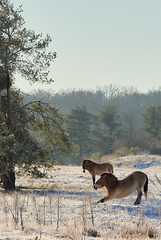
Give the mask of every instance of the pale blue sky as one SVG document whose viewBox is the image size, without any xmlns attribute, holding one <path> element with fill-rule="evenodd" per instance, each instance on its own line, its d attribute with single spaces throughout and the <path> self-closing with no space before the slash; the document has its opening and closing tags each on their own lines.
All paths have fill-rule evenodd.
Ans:
<svg viewBox="0 0 161 240">
<path fill-rule="evenodd" d="M 23 12 L 22 15 L 26 22 L 25 26 L 29 29 L 33 30 L 37 33 L 49 34 L 52 38 L 51 49 L 57 52 L 57 57 L 51 68 L 51 75 L 56 82 L 50 85 L 33 84 L 32 87 L 21 80 L 15 82 L 24 91 L 41 88 L 46 89 L 51 89 L 58 91 L 61 89 L 94 89 L 98 86 L 102 86 L 111 84 L 121 86 L 135 86 L 140 92 L 146 92 L 149 90 L 158 89 L 161 84 L 161 0 L 112 0 L 19 0 L 10 0 L 16 7 L 22 5 Z"/>
</svg>

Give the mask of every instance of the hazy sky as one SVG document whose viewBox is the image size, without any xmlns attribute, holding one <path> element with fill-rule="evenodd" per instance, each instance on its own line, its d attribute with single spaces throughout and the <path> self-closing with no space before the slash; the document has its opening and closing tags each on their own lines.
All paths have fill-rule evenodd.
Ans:
<svg viewBox="0 0 161 240">
<path fill-rule="evenodd" d="M 25 20 L 27 29 L 33 30 L 37 33 L 49 34 L 52 38 L 51 49 L 57 52 L 57 57 L 51 67 L 51 75 L 55 81 L 53 84 L 48 85 L 34 84 L 31 86 L 21 79 L 16 81 L 16 85 L 24 91 L 41 88 L 46 89 L 52 89 L 56 91 L 63 89 L 94 89 L 98 86 L 102 86 L 111 84 L 121 86 L 135 86 L 139 91 L 144 92 L 149 90 L 158 89 L 161 84 L 161 0 L 112 0 L 17 0 L 9 0 L 17 7 L 21 4 L 23 11 L 22 15 Z"/>
</svg>

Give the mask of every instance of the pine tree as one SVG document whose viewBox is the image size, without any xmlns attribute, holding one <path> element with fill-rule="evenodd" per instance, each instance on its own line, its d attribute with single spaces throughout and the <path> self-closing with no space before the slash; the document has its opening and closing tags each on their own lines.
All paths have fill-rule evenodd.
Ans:
<svg viewBox="0 0 161 240">
<path fill-rule="evenodd" d="M 71 110 L 71 112 L 68 116 L 67 118 L 67 122 L 69 137 L 70 141 L 79 146 L 79 156 L 81 160 L 86 156 L 89 155 L 91 148 L 90 144 L 91 126 L 91 122 L 92 116 L 87 110 L 85 106 L 81 107 L 77 107 Z"/>
<path fill-rule="evenodd" d="M 160 140 L 161 138 L 161 105 L 155 106 L 150 105 L 146 107 L 146 111 L 143 115 L 143 128 L 149 133 L 150 133 L 154 140 Z"/>
<path fill-rule="evenodd" d="M 100 152 L 101 155 L 111 154 L 113 151 L 113 146 L 117 138 L 119 132 L 119 128 L 120 126 L 118 110 L 116 105 L 106 105 L 99 113 L 97 117 L 97 120 L 95 125 L 94 134 L 94 139 L 93 141 L 96 152 Z"/>
<path fill-rule="evenodd" d="M 14 82 L 14 77 L 15 73 L 19 73 L 31 82 L 45 82 L 49 83 L 53 81 L 53 79 L 48 79 L 49 68 L 50 64 L 56 57 L 56 53 L 48 52 L 47 53 L 47 49 L 52 39 L 47 35 L 44 39 L 41 33 L 36 35 L 34 31 L 28 30 L 23 26 L 25 22 L 21 15 L 22 10 L 21 7 L 15 10 L 13 4 L 11 4 L 9 0 L 1 0 L 0 3 L 0 87 L 0 120 L 2 124 L 5 120 L 7 135 L 12 136 L 14 127 L 13 123 L 12 108 L 11 87 Z M 4 184 L 8 190 L 15 190 L 15 181 L 14 164 L 13 155 L 9 154 L 5 160 L 6 164 L 3 179 Z M 6 119 L 2 119 L 2 107 L 1 92 L 5 89 L 7 93 L 7 105 Z M 7 146 L 11 150 L 13 143 L 9 141 L 10 145 Z"/>
</svg>

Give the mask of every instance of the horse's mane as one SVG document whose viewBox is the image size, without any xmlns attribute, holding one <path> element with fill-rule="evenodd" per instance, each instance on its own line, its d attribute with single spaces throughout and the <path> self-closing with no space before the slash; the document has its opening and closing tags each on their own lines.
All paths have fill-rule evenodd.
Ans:
<svg viewBox="0 0 161 240">
<path fill-rule="evenodd" d="M 106 177 L 107 175 L 109 179 L 110 177 L 110 180 L 115 181 L 119 180 L 118 179 L 116 176 L 111 173 L 103 173 L 102 172 L 101 177 L 106 175 Z"/>
<path fill-rule="evenodd" d="M 87 158 L 83 159 L 83 162 L 88 161 L 89 162 L 93 162 L 93 163 L 95 162 L 89 159 L 85 159 Z"/>
</svg>

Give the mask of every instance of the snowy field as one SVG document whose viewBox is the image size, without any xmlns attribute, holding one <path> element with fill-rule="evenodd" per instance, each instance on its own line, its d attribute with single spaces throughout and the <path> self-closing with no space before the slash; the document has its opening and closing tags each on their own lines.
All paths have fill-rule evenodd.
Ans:
<svg viewBox="0 0 161 240">
<path fill-rule="evenodd" d="M 29 176 L 17 177 L 16 180 L 17 192 L 11 194 L 7 194 L 1 191 L 0 196 L 1 200 L 0 211 L 0 239 L 11 240 L 40 240 L 56 239 L 91 240 L 96 239 L 100 240 L 111 239 L 161 239 L 161 157 L 157 156 L 142 155 L 138 156 L 130 156 L 112 159 L 104 159 L 104 163 L 106 160 L 114 165 L 114 175 L 121 179 L 134 171 L 139 170 L 147 174 L 149 179 L 148 196 L 147 203 L 143 193 L 141 204 L 138 206 L 133 205 L 136 198 L 136 192 L 124 199 L 118 200 L 111 200 L 102 204 L 96 205 L 94 203 L 104 197 L 106 193 L 105 189 L 101 189 L 96 191 L 93 189 L 91 176 L 87 171 L 84 174 L 81 166 L 56 166 L 47 172 L 47 178 L 37 179 L 33 179 Z"/>
</svg>

